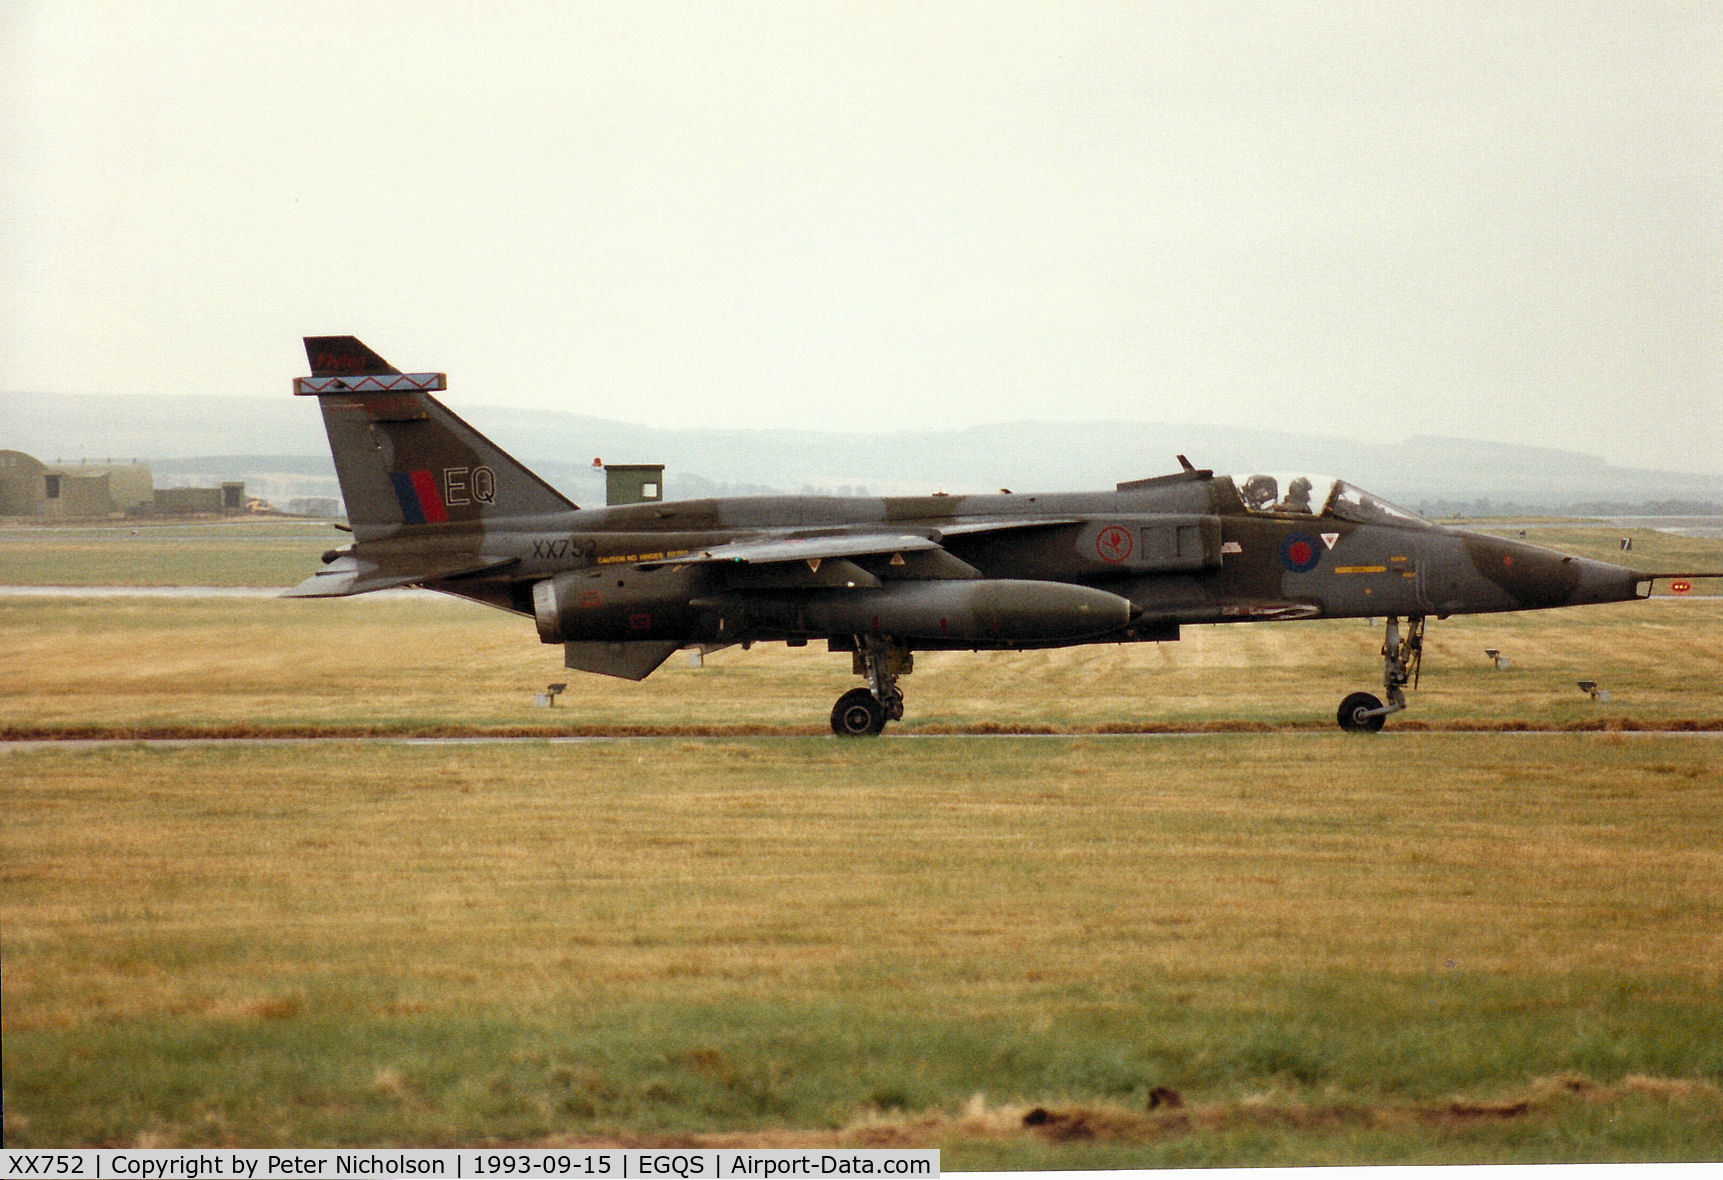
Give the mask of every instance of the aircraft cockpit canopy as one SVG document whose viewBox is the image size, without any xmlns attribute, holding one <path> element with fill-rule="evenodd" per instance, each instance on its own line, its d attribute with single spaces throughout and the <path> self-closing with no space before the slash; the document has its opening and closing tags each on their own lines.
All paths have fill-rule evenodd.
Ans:
<svg viewBox="0 0 1723 1180">
<path fill-rule="evenodd" d="M 1236 480 L 1236 487 L 1247 511 L 1258 514 L 1295 515 L 1332 518 L 1359 523 L 1428 524 L 1423 518 L 1344 481 L 1324 476 L 1304 474 L 1260 473 Z"/>
</svg>

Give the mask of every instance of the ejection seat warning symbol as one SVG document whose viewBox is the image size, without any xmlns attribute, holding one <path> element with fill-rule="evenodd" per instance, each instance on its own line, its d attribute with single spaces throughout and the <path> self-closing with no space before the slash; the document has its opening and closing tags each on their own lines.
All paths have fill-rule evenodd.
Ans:
<svg viewBox="0 0 1723 1180">
<path fill-rule="evenodd" d="M 1129 557 L 1133 549 L 1133 539 L 1129 530 L 1121 526 L 1114 525 L 1102 529 L 1097 536 L 1095 544 L 1099 556 L 1104 560 L 1111 563 L 1121 562 Z"/>
</svg>

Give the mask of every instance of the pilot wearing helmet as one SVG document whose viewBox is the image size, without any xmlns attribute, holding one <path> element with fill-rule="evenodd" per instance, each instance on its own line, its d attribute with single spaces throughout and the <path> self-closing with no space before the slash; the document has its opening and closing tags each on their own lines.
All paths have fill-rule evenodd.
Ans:
<svg viewBox="0 0 1723 1180">
<path fill-rule="evenodd" d="M 1276 511 L 1308 515 L 1312 513 L 1311 497 L 1312 483 L 1308 478 L 1300 476 L 1292 480 L 1288 486 L 1287 494 L 1276 507 Z"/>
<path fill-rule="evenodd" d="M 1242 486 L 1241 494 L 1246 507 L 1254 511 L 1271 511 L 1278 494 L 1278 483 L 1272 475 L 1252 475 Z"/>
</svg>

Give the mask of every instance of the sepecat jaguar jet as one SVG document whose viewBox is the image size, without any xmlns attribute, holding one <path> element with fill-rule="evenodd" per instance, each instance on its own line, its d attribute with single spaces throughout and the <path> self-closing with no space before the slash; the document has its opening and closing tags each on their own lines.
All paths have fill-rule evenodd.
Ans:
<svg viewBox="0 0 1723 1180">
<path fill-rule="evenodd" d="M 1348 731 L 1375 731 L 1407 705 L 1405 688 L 1417 680 L 1426 618 L 1613 602 L 1648 597 L 1655 575 L 1429 522 L 1342 481 L 1297 474 L 1254 475 L 1238 482 L 1180 459 L 1180 472 L 1121 483 L 1111 492 L 891 497 L 763 496 L 647 503 L 580 509 L 430 396 L 447 388 L 441 373 L 401 373 L 351 335 L 305 338 L 312 376 L 295 380 L 295 393 L 318 398 L 354 540 L 323 555 L 324 567 L 288 594 L 301 597 L 348 596 L 402 585 L 426 587 L 531 617 L 542 642 L 562 645 L 567 667 L 640 681 L 680 648 L 822 641 L 867 681 L 837 699 L 830 725 L 841 736 L 875 735 L 905 713 L 900 678 L 911 672 L 916 651 L 1026 649 L 1101 643 L 1176 641 L 1185 625 L 1354 617 L 1384 617 L 1383 699 L 1360 691 L 1340 702 L 1337 722 Z"/>
</svg>

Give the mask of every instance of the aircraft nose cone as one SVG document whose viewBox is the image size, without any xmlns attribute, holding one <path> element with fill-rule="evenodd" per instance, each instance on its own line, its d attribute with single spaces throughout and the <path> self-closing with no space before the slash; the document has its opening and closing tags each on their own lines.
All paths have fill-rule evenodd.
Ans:
<svg viewBox="0 0 1723 1180">
<path fill-rule="evenodd" d="M 1646 577 L 1637 571 L 1597 560 L 1575 557 L 1525 543 L 1473 536 L 1467 544 L 1475 569 L 1509 596 L 1513 604 L 1509 609 L 1530 609 L 1622 601 L 1637 598 Z"/>
<path fill-rule="evenodd" d="M 1587 559 L 1575 559 L 1579 567 L 1579 578 L 1570 601 L 1574 604 L 1603 603 L 1629 600 L 1648 596 L 1651 580 L 1639 571 L 1605 562 Z"/>
</svg>

